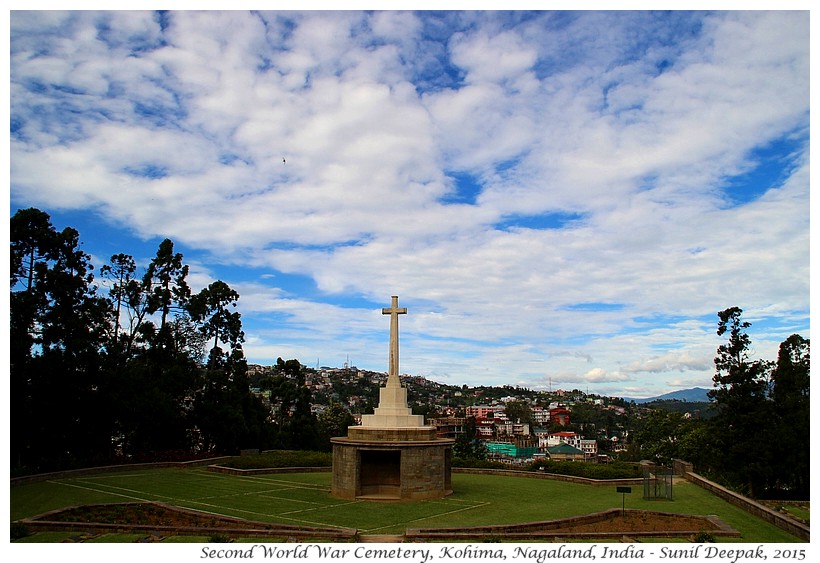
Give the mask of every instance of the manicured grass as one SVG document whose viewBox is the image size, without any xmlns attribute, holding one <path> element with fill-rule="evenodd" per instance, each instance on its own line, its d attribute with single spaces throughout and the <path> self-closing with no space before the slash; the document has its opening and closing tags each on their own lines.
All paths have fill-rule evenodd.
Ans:
<svg viewBox="0 0 820 563">
<path fill-rule="evenodd" d="M 453 496 L 440 500 L 406 503 L 386 503 L 336 499 L 329 494 L 331 473 L 309 473 L 238 476 L 212 473 L 202 469 L 150 469 L 62 479 L 14 487 L 11 491 L 11 521 L 63 507 L 84 504 L 126 502 L 140 500 L 160 501 L 187 508 L 267 522 L 356 528 L 365 534 L 399 534 L 410 528 L 424 528 L 516 523 L 556 519 L 621 507 L 622 496 L 614 488 L 576 484 L 553 480 L 487 475 L 453 474 Z M 633 494 L 626 495 L 626 507 L 696 515 L 716 515 L 742 533 L 742 542 L 787 543 L 798 539 L 750 515 L 692 484 L 682 482 L 674 486 L 674 501 L 643 501 L 640 487 L 633 487 Z"/>
<path fill-rule="evenodd" d="M 810 511 L 805 508 L 798 506 L 788 506 L 788 504 L 785 508 L 788 512 L 794 516 L 803 520 L 808 523 L 810 520 Z"/>
</svg>

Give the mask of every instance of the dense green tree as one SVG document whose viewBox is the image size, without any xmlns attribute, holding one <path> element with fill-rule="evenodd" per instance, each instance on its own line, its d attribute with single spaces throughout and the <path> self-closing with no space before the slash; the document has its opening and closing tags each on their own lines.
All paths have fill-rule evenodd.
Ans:
<svg viewBox="0 0 820 563">
<path fill-rule="evenodd" d="M 322 437 L 322 449 L 330 449 L 330 438 L 344 436 L 346 436 L 348 427 L 354 425 L 354 420 L 349 410 L 343 405 L 336 401 L 331 401 L 329 405 L 318 415 L 318 422 Z"/>
<path fill-rule="evenodd" d="M 222 281 L 215 281 L 198 293 L 192 296 L 187 307 L 193 321 L 199 324 L 199 331 L 205 337 L 213 340 L 203 377 L 203 386 L 197 396 L 193 413 L 193 419 L 199 432 L 200 441 L 198 447 L 206 451 L 216 451 L 232 453 L 244 448 L 268 448 L 274 445 L 270 414 L 264 407 L 260 399 L 251 393 L 246 361 L 241 344 L 244 339 L 240 314 L 228 308 L 236 306 L 239 294 Z M 220 342 L 228 345 L 228 350 L 223 351 Z"/>
<path fill-rule="evenodd" d="M 700 422 L 692 420 L 682 413 L 657 408 L 651 410 L 638 421 L 633 437 L 635 443 L 639 445 L 641 459 L 647 459 L 669 467 L 674 459 L 686 459 L 691 461 L 691 455 L 693 447 L 696 451 L 702 445 L 692 443 L 698 435 L 694 430 Z"/>
<path fill-rule="evenodd" d="M 142 302 L 142 293 L 140 283 L 135 277 L 136 269 L 136 264 L 132 256 L 121 253 L 111 256 L 109 264 L 103 265 L 100 269 L 100 273 L 110 284 L 109 294 L 114 304 L 114 317 L 115 323 L 111 341 L 110 351 L 118 356 L 126 355 L 130 350 L 136 326 L 144 315 L 138 315 L 138 311 L 144 311 L 144 307 L 137 306 Z M 121 335 L 122 316 L 127 312 L 128 318 L 128 331 Z"/>
<path fill-rule="evenodd" d="M 82 251 L 78 232 L 70 227 L 57 232 L 47 214 L 37 209 L 20 210 L 11 218 L 10 263 L 10 338 L 12 418 L 12 464 L 15 471 L 54 469 L 112 461 L 114 457 L 134 458 L 168 450 L 232 452 L 244 447 L 318 448 L 323 439 L 317 418 L 311 411 L 311 394 L 298 360 L 278 361 L 272 385 L 273 413 L 250 391 L 240 314 L 234 310 L 240 295 L 219 280 L 192 296 L 187 280 L 188 267 L 170 239 L 164 239 L 142 275 L 138 275 L 136 261 L 126 253 L 114 254 L 101 269 L 101 286 L 107 289 L 107 296 L 98 296 L 90 257 Z"/>
<path fill-rule="evenodd" d="M 56 243 L 57 234 L 47 214 L 37 209 L 24 209 L 15 213 L 10 222 L 10 330 L 9 334 L 11 427 L 10 440 L 12 463 L 17 466 L 32 464 L 34 455 L 32 448 L 36 439 L 34 418 L 37 400 L 34 394 L 37 378 L 33 368 L 35 348 L 40 342 L 40 325 L 38 319 L 47 299 L 43 279 Z"/>
<path fill-rule="evenodd" d="M 456 437 L 453 447 L 453 456 L 463 459 L 478 460 L 483 460 L 487 458 L 488 451 L 486 446 L 483 441 L 478 438 L 476 421 L 475 417 L 467 417 L 465 423 L 465 431 Z"/>
<path fill-rule="evenodd" d="M 719 319 L 717 334 L 721 336 L 728 334 L 728 341 L 718 347 L 715 362 L 714 388 L 707 395 L 716 402 L 717 414 L 711 421 L 717 448 L 722 454 L 714 466 L 726 482 L 746 493 L 754 496 L 768 485 L 771 480 L 775 462 L 769 446 L 776 437 L 773 431 L 773 410 L 767 396 L 772 362 L 751 359 L 749 353 L 751 341 L 746 331 L 751 325 L 742 319 L 742 310 L 736 306 L 718 313 Z"/>
<path fill-rule="evenodd" d="M 694 419 L 689 422 L 679 438 L 677 453 L 677 458 L 691 462 L 697 471 L 707 474 L 714 474 L 715 461 L 720 459 L 720 452 L 717 448 L 714 439 L 714 431 L 709 422 L 702 419 Z"/>
<path fill-rule="evenodd" d="M 160 313 L 160 320 L 159 333 L 164 334 L 169 316 L 174 309 L 180 310 L 184 309 L 190 297 L 190 289 L 187 283 L 187 278 L 189 267 L 183 263 L 183 257 L 181 253 L 174 253 L 174 243 L 169 239 L 165 239 L 160 244 L 156 255 L 150 263 L 143 277 L 144 292 L 147 296 L 147 310 L 149 314 Z"/>
<path fill-rule="evenodd" d="M 597 439 L 598 429 L 606 427 L 606 417 L 598 407 L 592 403 L 584 402 L 577 402 L 572 406 L 571 413 L 571 421 L 569 429 L 579 433 L 586 439 Z M 556 425 L 549 426 L 556 431 L 567 430 Z"/>
<path fill-rule="evenodd" d="M 302 376 L 306 368 L 296 359 L 291 359 L 286 361 L 279 357 L 275 365 L 272 366 L 275 373 L 280 374 L 287 378 L 295 380 Z"/>
<path fill-rule="evenodd" d="M 129 256 L 115 255 L 105 273 L 113 277 L 112 300 L 128 310 L 129 330 L 124 339 L 123 352 L 128 364 L 114 370 L 111 376 L 115 386 L 115 439 L 120 455 L 131 456 L 170 450 L 188 450 L 192 445 L 192 419 L 193 398 L 202 387 L 203 335 L 185 310 L 191 293 L 186 280 L 188 269 L 180 253 L 175 253 L 173 242 L 166 238 L 160 243 L 157 252 L 139 282 L 131 269 Z M 159 313 L 160 327 L 154 324 L 151 315 Z"/>
<path fill-rule="evenodd" d="M 213 339 L 213 349 L 218 349 L 220 340 L 229 345 L 231 352 L 236 351 L 244 340 L 240 313 L 232 311 L 228 307 L 236 307 L 240 295 L 224 282 L 219 280 L 212 283 L 190 299 L 188 309 L 194 321 L 200 323 L 200 331 Z"/>
<path fill-rule="evenodd" d="M 11 218 L 11 260 L 10 338 L 12 413 L 12 452 L 17 464 L 48 468 L 64 465 L 75 465 L 83 459 L 107 455 L 110 445 L 110 420 L 103 367 L 105 335 L 110 333 L 113 316 L 108 301 L 97 296 L 89 256 L 80 249 L 79 232 L 69 227 L 59 232 L 54 229 L 47 214 L 35 209 L 20 210 Z"/>
<path fill-rule="evenodd" d="M 269 411 L 263 405 L 260 399 L 251 393 L 247 373 L 247 365 L 240 349 L 235 349 L 232 354 L 224 355 L 219 347 L 211 349 L 211 355 L 207 368 L 203 373 L 203 385 L 196 395 L 191 417 L 198 434 L 196 445 L 200 451 L 217 452 L 233 454 L 244 448 L 266 449 L 275 446 Z"/>
<path fill-rule="evenodd" d="M 189 451 L 192 444 L 191 425 L 188 415 L 192 407 L 191 400 L 200 385 L 199 365 L 189 357 L 182 355 L 164 355 L 162 365 L 157 364 L 159 357 L 149 349 L 139 353 L 111 376 L 114 380 L 115 430 L 113 438 L 117 446 L 118 454 L 126 458 L 145 456 L 168 451 Z"/>
<path fill-rule="evenodd" d="M 50 215 L 34 208 L 18 211 L 10 220 L 10 286 L 11 290 L 10 307 L 10 326 L 11 366 L 21 367 L 31 355 L 33 346 L 41 342 L 39 332 L 42 324 L 38 322 L 38 315 L 42 313 L 47 301 L 46 277 L 50 262 L 56 254 L 58 235 L 51 223 Z"/>
<path fill-rule="evenodd" d="M 322 435 L 316 415 L 311 411 L 311 391 L 305 384 L 305 367 L 297 360 L 293 359 L 285 361 L 278 357 L 274 370 L 275 376 L 263 386 L 271 391 L 270 399 L 273 412 L 273 419 L 277 428 L 277 440 L 280 447 L 289 449 L 319 450 L 323 444 Z"/>
<path fill-rule="evenodd" d="M 525 401 L 508 401 L 505 406 L 504 411 L 509 421 L 516 423 L 517 422 L 529 424 L 531 428 L 534 426 L 531 408 Z"/>
<path fill-rule="evenodd" d="M 271 411 L 272 421 L 275 427 L 276 434 L 278 442 L 277 447 L 285 447 L 289 445 L 285 443 L 288 440 L 283 436 L 287 433 L 289 419 L 292 414 L 292 410 L 296 397 L 296 386 L 294 382 L 281 374 L 277 374 L 260 383 L 260 389 L 268 392 Z"/>
<path fill-rule="evenodd" d="M 412 414 L 416 415 L 420 415 L 424 417 L 424 420 L 428 420 L 431 418 L 435 418 L 439 413 L 438 406 L 425 400 L 417 399 L 413 400 L 408 397 L 408 401 Z"/>
<path fill-rule="evenodd" d="M 297 392 L 292 415 L 289 426 L 290 449 L 318 450 L 322 448 L 323 442 L 317 418 L 311 408 L 311 390 L 306 386 L 303 377 L 297 380 Z"/>
<path fill-rule="evenodd" d="M 798 498 L 808 498 L 809 491 L 810 447 L 810 341 L 794 333 L 780 345 L 776 367 L 772 373 L 771 395 L 774 408 L 777 440 L 772 443 L 778 471 L 775 487 Z"/>
</svg>

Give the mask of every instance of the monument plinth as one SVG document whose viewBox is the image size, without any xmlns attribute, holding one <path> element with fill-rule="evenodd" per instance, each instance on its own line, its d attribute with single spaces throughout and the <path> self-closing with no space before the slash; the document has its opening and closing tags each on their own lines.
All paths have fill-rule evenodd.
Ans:
<svg viewBox="0 0 820 563">
<path fill-rule="evenodd" d="M 386 385 L 380 389 L 379 405 L 372 415 L 362 415 L 362 425 L 348 427 L 348 437 L 333 438 L 333 472 L 332 495 L 344 498 L 364 498 L 383 500 L 418 500 L 444 497 L 452 493 L 451 482 L 451 460 L 453 439 L 437 439 L 435 426 L 425 426 L 423 415 L 413 415 L 407 404 L 407 389 L 401 386 L 399 374 L 398 314 L 406 314 L 406 308 L 398 308 L 398 296 L 392 296 L 392 307 L 382 309 L 383 314 L 391 314 L 388 379 Z"/>
</svg>

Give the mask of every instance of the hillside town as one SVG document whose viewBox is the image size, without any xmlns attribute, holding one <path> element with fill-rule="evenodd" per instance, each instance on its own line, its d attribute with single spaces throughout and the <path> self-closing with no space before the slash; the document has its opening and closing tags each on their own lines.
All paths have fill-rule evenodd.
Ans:
<svg viewBox="0 0 820 563">
<path fill-rule="evenodd" d="M 438 438 L 471 439 L 485 448 L 487 458 L 511 464 L 521 464 L 542 458 L 595 462 L 607 462 L 613 454 L 624 451 L 629 432 L 628 415 L 637 409 L 636 405 L 619 398 L 590 395 L 578 390 L 535 391 L 520 387 L 462 387 L 440 384 L 419 376 L 401 375 L 401 382 L 408 390 L 408 400 L 415 413 L 425 415 L 428 425 L 436 425 Z M 340 368 L 324 367 L 310 368 L 302 366 L 304 384 L 311 392 L 311 411 L 318 416 L 332 403 L 340 404 L 350 413 L 355 424 L 360 424 L 361 415 L 372 411 L 378 400 L 378 390 L 386 381 L 387 373 L 363 370 L 350 366 Z M 252 389 L 270 409 L 270 392 L 260 388 L 260 383 L 276 373 L 275 367 L 249 365 L 248 372 Z"/>
</svg>

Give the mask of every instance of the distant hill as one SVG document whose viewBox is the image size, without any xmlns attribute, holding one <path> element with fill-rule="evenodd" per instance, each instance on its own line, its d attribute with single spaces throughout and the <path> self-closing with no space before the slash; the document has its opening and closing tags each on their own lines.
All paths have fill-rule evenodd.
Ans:
<svg viewBox="0 0 820 563">
<path fill-rule="evenodd" d="M 654 397 L 637 399 L 624 397 L 624 401 L 633 401 L 637 404 L 641 404 L 661 400 L 677 400 L 687 402 L 710 402 L 707 394 L 710 389 L 696 387 L 694 388 L 676 391 Z"/>
</svg>

